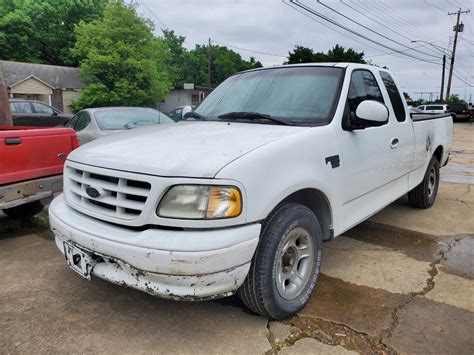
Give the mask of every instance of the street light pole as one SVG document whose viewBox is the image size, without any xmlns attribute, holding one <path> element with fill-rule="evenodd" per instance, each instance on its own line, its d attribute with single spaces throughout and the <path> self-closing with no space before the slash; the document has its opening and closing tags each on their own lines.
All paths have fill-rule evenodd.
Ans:
<svg viewBox="0 0 474 355">
<path fill-rule="evenodd" d="M 444 94 L 444 86 L 445 72 L 446 60 L 446 56 L 447 55 L 443 54 L 442 75 L 441 80 L 440 97 L 441 102 L 444 102 L 443 96 Z"/>
<path fill-rule="evenodd" d="M 446 58 L 445 49 L 432 43 L 422 40 L 413 40 L 410 42 L 414 43 L 421 42 L 421 43 L 425 43 L 432 46 L 435 49 L 443 53 L 442 71 L 441 80 L 440 97 L 439 97 L 442 103 L 444 100 L 444 84 L 445 76 Z"/>
</svg>

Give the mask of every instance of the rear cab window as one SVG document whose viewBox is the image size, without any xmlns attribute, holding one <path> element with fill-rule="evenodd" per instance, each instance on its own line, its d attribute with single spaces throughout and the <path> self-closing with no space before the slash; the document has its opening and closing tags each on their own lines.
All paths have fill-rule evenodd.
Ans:
<svg viewBox="0 0 474 355">
<path fill-rule="evenodd" d="M 389 98 L 391 102 L 394 113 L 398 122 L 404 122 L 406 119 L 405 107 L 399 91 L 393 79 L 389 73 L 381 71 L 380 74 L 385 87 L 388 93 Z"/>
</svg>

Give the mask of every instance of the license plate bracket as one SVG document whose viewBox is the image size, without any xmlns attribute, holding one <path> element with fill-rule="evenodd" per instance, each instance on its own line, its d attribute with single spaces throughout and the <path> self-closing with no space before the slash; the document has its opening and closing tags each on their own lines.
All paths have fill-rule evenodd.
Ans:
<svg viewBox="0 0 474 355">
<path fill-rule="evenodd" d="M 71 243 L 72 242 L 65 241 L 63 243 L 64 253 L 66 260 L 68 266 L 73 270 L 86 279 L 91 280 L 91 272 L 96 263 L 93 257 L 93 254 Z"/>
</svg>

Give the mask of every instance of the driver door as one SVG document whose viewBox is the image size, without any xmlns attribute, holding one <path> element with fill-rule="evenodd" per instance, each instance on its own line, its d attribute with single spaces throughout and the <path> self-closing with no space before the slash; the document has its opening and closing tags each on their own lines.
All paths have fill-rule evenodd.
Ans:
<svg viewBox="0 0 474 355">
<path fill-rule="evenodd" d="M 343 184 L 342 188 L 343 200 L 343 210 L 345 229 L 350 228 L 385 206 L 391 202 L 391 193 L 390 184 L 396 177 L 396 172 L 394 168 L 397 158 L 391 146 L 393 131 L 391 119 L 378 126 L 352 130 L 342 128 L 338 129 L 341 158 L 341 166 L 343 170 Z M 346 109 L 344 115 L 354 115 L 359 104 L 365 100 L 374 100 L 385 104 L 385 100 L 381 91 L 379 83 L 374 73 L 368 70 L 356 69 L 352 73 L 347 99 Z"/>
</svg>

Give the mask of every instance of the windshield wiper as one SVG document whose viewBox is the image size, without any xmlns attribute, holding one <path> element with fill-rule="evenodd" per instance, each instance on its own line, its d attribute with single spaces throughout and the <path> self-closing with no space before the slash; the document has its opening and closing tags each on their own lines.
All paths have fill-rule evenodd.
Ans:
<svg viewBox="0 0 474 355">
<path fill-rule="evenodd" d="M 196 120 L 198 120 L 207 121 L 208 119 L 204 116 L 196 112 L 190 111 L 185 114 L 181 120 L 186 120 L 184 119 L 192 118 Z"/>
<path fill-rule="evenodd" d="M 292 123 L 283 120 L 278 118 L 276 118 L 270 115 L 257 112 L 231 112 L 229 113 L 223 114 L 218 116 L 219 119 L 237 119 L 260 120 L 267 120 L 283 125 L 292 125 Z"/>
</svg>

